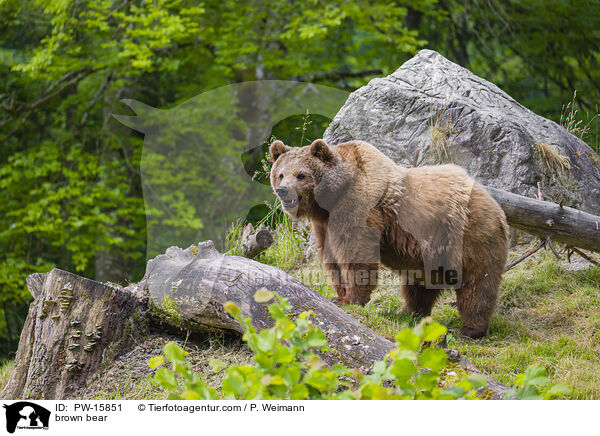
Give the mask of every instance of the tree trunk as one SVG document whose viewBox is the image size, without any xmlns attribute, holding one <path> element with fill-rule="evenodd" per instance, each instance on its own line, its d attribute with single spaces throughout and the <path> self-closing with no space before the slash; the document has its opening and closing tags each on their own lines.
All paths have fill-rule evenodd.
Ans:
<svg viewBox="0 0 600 436">
<path fill-rule="evenodd" d="M 553 203 L 530 198 L 498 189 L 485 186 L 486 189 L 504 210 L 509 225 L 518 229 L 546 239 L 549 235 L 553 241 L 565 243 L 569 246 L 578 247 L 600 253 L 600 217 L 586 212 Z"/>
</svg>

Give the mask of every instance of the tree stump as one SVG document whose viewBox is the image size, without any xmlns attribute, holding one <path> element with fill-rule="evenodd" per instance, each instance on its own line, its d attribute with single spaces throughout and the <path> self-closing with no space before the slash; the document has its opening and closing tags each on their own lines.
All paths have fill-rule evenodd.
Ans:
<svg viewBox="0 0 600 436">
<path fill-rule="evenodd" d="M 244 257 L 251 259 L 255 258 L 257 256 L 272 245 L 274 241 L 272 234 L 266 226 L 260 225 L 256 231 L 250 222 L 244 228 L 241 235 L 243 253 Z"/>
<path fill-rule="evenodd" d="M 34 297 L 21 336 L 15 362 L 15 367 L 8 383 L 0 396 L 7 399 L 26 398 L 53 399 L 67 398 L 83 386 L 90 375 L 101 369 L 102 363 L 115 358 L 135 342 L 137 337 L 146 330 L 147 299 L 117 287 L 90 280 L 59 269 L 55 269 L 45 274 L 34 274 L 28 277 L 27 282 L 30 291 Z"/>
</svg>

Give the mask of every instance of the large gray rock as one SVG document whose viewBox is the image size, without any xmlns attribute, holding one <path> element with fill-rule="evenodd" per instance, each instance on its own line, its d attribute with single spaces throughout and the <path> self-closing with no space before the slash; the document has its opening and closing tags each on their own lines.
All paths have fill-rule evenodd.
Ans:
<svg viewBox="0 0 600 436">
<path fill-rule="evenodd" d="M 600 214 L 600 160 L 595 152 L 585 143 L 554 122 L 537 115 L 517 102 L 495 85 L 479 77 L 431 50 L 423 50 L 389 76 L 372 80 L 365 86 L 352 93 L 324 134 L 324 139 L 332 145 L 357 138 L 371 143 L 396 162 L 403 165 L 449 163 L 460 165 L 483 184 L 531 197 L 537 197 L 539 183 L 544 199 L 587 211 L 596 214 Z"/>
</svg>

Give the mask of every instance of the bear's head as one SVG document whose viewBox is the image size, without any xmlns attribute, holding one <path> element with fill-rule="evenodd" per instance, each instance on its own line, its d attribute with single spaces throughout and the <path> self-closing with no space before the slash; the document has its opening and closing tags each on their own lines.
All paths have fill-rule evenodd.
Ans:
<svg viewBox="0 0 600 436">
<path fill-rule="evenodd" d="M 335 149 L 328 146 L 322 139 L 317 139 L 310 146 L 300 147 L 290 147 L 278 140 L 273 142 L 270 147 L 270 154 L 273 164 L 270 175 L 272 187 L 276 195 L 280 200 L 285 211 L 294 218 L 311 218 L 326 217 L 332 210 L 343 194 L 348 184 L 349 174 L 342 158 Z"/>
</svg>

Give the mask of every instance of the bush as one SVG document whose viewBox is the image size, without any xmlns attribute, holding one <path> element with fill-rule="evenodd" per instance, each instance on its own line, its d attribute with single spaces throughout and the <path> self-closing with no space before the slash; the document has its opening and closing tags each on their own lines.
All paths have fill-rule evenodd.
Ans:
<svg viewBox="0 0 600 436">
<path fill-rule="evenodd" d="M 158 368 L 154 376 L 148 379 L 169 392 L 168 399 L 292 399 L 296 400 L 311 399 L 475 399 L 488 383 L 484 376 L 469 374 L 447 388 L 440 387 L 441 372 L 447 363 L 447 356 L 444 350 L 430 346 L 447 332 L 445 326 L 426 318 L 413 328 L 400 331 L 396 336 L 396 348 L 375 364 L 368 375 L 340 365 L 327 366 L 320 355 L 327 351 L 325 334 L 311 322 L 312 312 L 302 312 L 293 321 L 287 313 L 291 308 L 286 299 L 266 290 L 259 290 L 254 297 L 257 302 L 266 303 L 276 298 L 269 308 L 275 327 L 258 331 L 251 325 L 250 319 L 241 317 L 239 308 L 230 302 L 225 305 L 225 310 L 245 327 L 243 339 L 254 354 L 254 364 L 227 367 L 217 359 L 209 362 L 214 371 L 223 372 L 222 384 L 216 389 L 209 386 L 194 373 L 191 366 L 186 360 L 187 352 L 174 343 L 166 344 L 162 355 L 152 358 L 149 364 L 151 368 Z M 550 398 L 569 393 L 569 388 L 560 385 L 550 386 L 544 368 L 533 366 L 517 379 L 518 389 L 509 390 L 504 397 L 517 399 Z M 164 366 L 165 360 L 170 363 L 170 368 Z"/>
</svg>

